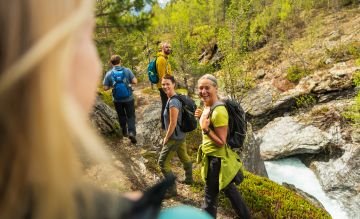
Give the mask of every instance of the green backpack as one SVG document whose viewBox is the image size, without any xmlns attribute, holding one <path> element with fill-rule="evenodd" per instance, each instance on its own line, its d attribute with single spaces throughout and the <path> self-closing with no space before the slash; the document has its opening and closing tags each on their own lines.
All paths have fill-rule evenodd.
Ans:
<svg viewBox="0 0 360 219">
<path fill-rule="evenodd" d="M 156 65 L 156 59 L 158 58 L 154 58 L 153 61 L 152 59 L 148 65 L 148 69 L 147 70 L 149 81 L 153 84 L 157 84 L 159 81 L 158 72 L 157 74 Z"/>
</svg>

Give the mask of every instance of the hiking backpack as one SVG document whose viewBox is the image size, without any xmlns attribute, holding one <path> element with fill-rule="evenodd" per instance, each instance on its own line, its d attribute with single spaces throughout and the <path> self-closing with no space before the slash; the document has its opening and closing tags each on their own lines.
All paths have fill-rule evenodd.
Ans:
<svg viewBox="0 0 360 219">
<path fill-rule="evenodd" d="M 131 96 L 132 93 L 130 87 L 129 88 L 129 83 L 126 77 L 124 70 L 119 70 L 121 71 L 112 71 L 111 74 L 113 81 L 113 91 L 112 89 L 113 96 L 115 101 L 118 101 L 123 100 Z"/>
<path fill-rule="evenodd" d="M 228 125 L 227 143 L 232 149 L 236 148 L 240 148 L 240 150 L 243 146 L 244 141 L 246 137 L 247 125 L 245 114 L 245 112 L 237 101 L 232 99 L 227 99 L 220 101 L 223 103 L 217 104 L 211 108 L 210 113 L 210 118 L 212 113 L 217 106 L 225 106 L 229 116 Z"/>
<path fill-rule="evenodd" d="M 153 84 L 157 84 L 159 81 L 159 79 L 156 67 L 156 58 L 154 59 L 148 64 L 148 68 L 147 70 L 149 81 Z"/>
<path fill-rule="evenodd" d="M 197 127 L 197 121 L 194 115 L 195 111 L 197 107 L 194 100 L 192 100 L 189 96 L 180 94 L 177 94 L 170 98 L 175 98 L 179 100 L 181 102 L 182 106 L 181 110 L 182 116 L 181 124 L 180 122 L 179 125 L 182 132 L 190 132 L 196 129 Z M 169 110 L 169 105 L 168 108 Z"/>
</svg>

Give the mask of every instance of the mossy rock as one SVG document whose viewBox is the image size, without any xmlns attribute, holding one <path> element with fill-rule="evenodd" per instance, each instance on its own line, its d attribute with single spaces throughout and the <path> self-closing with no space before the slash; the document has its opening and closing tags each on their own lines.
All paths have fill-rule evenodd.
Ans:
<svg viewBox="0 0 360 219">
<path fill-rule="evenodd" d="M 331 215 L 323 209 L 317 207 L 293 191 L 272 181 L 267 178 L 258 176 L 244 170 L 245 179 L 238 187 L 244 200 L 250 210 L 253 219 L 276 218 L 282 218 L 301 219 L 305 218 L 310 219 L 331 219 Z M 201 170 L 197 169 L 194 172 L 194 176 L 195 182 L 191 189 L 194 192 L 199 192 L 203 193 L 203 182 L 201 182 L 200 171 Z M 220 193 L 219 201 L 219 205 L 227 211 L 233 211 L 230 203 L 223 193 Z"/>
</svg>

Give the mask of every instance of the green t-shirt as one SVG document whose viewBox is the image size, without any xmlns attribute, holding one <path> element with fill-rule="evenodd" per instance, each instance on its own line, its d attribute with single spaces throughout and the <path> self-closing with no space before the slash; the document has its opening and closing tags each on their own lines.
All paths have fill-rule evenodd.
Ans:
<svg viewBox="0 0 360 219">
<path fill-rule="evenodd" d="M 213 111 L 211 115 L 210 121 L 212 125 L 214 128 L 218 127 L 227 126 L 228 124 L 228 113 L 225 107 L 226 106 L 217 106 Z M 217 151 L 220 150 L 224 150 L 225 147 L 218 147 L 214 141 L 207 135 L 202 135 L 202 144 L 203 150 L 208 150 L 212 151 L 213 150 Z"/>
<path fill-rule="evenodd" d="M 221 167 L 219 177 L 219 188 L 220 190 L 226 187 L 233 179 L 242 166 L 241 160 L 237 154 L 226 145 L 220 147 L 207 135 L 203 134 L 202 139 L 202 144 L 198 151 L 198 162 L 202 164 L 201 172 L 202 178 L 205 182 L 206 178 L 208 169 L 208 161 L 207 156 L 212 156 L 221 158 Z M 227 126 L 229 118 L 228 113 L 225 106 L 217 106 L 213 111 L 210 119 L 211 123 L 214 128 L 218 127 Z"/>
</svg>

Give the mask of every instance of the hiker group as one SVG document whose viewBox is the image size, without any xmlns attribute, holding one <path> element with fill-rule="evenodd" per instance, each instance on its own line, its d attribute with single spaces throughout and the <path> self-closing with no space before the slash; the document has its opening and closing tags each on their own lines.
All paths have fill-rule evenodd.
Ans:
<svg viewBox="0 0 360 219">
<path fill-rule="evenodd" d="M 151 83 L 156 85 L 160 94 L 161 106 L 161 129 L 164 134 L 158 164 L 162 173 L 165 178 L 175 176 L 171 169 L 170 163 L 175 154 L 179 157 L 185 172 L 185 179 L 178 182 L 191 185 L 193 182 L 192 163 L 187 150 L 186 133 L 195 130 L 199 124 L 202 131 L 202 143 L 199 147 L 197 155 L 197 161 L 201 166 L 201 175 L 205 185 L 205 196 L 202 208 L 213 217 L 216 218 L 219 191 L 223 191 L 225 195 L 230 201 L 237 215 L 241 218 L 250 218 L 249 211 L 236 187 L 243 179 L 241 158 L 231 149 L 241 147 L 246 136 L 246 124 L 244 111 L 236 101 L 230 100 L 220 100 L 218 96 L 218 81 L 212 74 L 204 74 L 198 81 L 198 96 L 203 104 L 202 108 L 196 106 L 195 101 L 186 95 L 176 94 L 176 80 L 172 73 L 170 64 L 168 60 L 171 53 L 171 45 L 166 42 L 161 44 L 160 49 L 155 58 L 148 64 L 148 76 Z M 137 80 L 131 70 L 121 66 L 120 56 L 114 54 L 110 61 L 113 67 L 105 76 L 103 83 L 105 90 L 112 88 L 114 104 L 119 118 L 119 122 L 124 136 L 128 136 L 132 143 L 136 144 L 135 110 L 131 84 L 136 84 Z M 166 196 L 171 197 L 178 195 L 175 183 L 168 192 Z"/>
</svg>

